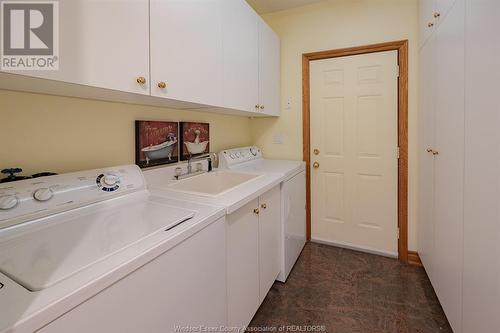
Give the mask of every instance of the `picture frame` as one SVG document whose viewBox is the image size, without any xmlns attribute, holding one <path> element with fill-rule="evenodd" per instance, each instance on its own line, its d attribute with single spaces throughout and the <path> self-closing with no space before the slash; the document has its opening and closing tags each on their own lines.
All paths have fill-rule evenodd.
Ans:
<svg viewBox="0 0 500 333">
<path fill-rule="evenodd" d="M 139 167 L 144 168 L 161 165 L 176 163 L 179 161 L 179 145 L 178 141 L 179 127 L 179 122 L 163 121 L 135 120 L 135 149 L 136 163 Z"/>
<path fill-rule="evenodd" d="M 210 123 L 194 122 L 180 122 L 180 156 L 181 160 L 185 160 L 189 159 L 189 156 L 194 156 L 204 154 L 210 152 Z"/>
</svg>

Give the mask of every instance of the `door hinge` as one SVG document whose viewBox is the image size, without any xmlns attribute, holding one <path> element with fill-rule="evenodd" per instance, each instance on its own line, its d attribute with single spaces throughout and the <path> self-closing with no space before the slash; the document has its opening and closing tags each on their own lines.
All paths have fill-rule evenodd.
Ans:
<svg viewBox="0 0 500 333">
<path fill-rule="evenodd" d="M 397 231 L 397 238 L 399 241 L 400 235 L 400 230 L 398 226 Z"/>
<path fill-rule="evenodd" d="M 396 77 L 400 77 L 400 69 L 399 65 L 396 66 L 396 72 L 397 70 L 396 74 Z"/>
<path fill-rule="evenodd" d="M 401 158 L 400 157 L 400 148 L 398 145 L 397 150 L 397 159 Z"/>
</svg>

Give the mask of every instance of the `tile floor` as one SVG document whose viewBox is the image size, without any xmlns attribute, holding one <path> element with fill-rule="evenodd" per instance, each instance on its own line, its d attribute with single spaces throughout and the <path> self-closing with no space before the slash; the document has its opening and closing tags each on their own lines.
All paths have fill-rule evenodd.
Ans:
<svg viewBox="0 0 500 333">
<path fill-rule="evenodd" d="M 288 279 L 286 284 L 276 282 L 251 322 L 249 331 L 278 331 L 282 325 L 297 325 L 297 327 L 281 328 L 283 332 L 289 331 L 314 330 L 335 333 L 404 333 L 408 332 L 421 333 L 452 332 L 440 305 L 423 268 L 400 264 L 397 260 L 329 246 L 312 243 L 308 243 L 302 253 Z"/>
</svg>

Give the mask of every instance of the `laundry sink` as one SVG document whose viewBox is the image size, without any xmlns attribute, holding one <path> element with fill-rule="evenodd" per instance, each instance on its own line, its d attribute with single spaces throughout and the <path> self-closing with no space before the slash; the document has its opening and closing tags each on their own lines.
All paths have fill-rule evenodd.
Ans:
<svg viewBox="0 0 500 333">
<path fill-rule="evenodd" d="M 173 183 L 169 187 L 171 190 L 199 195 L 215 197 L 236 188 L 241 185 L 262 176 L 259 174 L 238 172 L 222 170 L 220 171 L 215 171 L 199 175 Z"/>
</svg>

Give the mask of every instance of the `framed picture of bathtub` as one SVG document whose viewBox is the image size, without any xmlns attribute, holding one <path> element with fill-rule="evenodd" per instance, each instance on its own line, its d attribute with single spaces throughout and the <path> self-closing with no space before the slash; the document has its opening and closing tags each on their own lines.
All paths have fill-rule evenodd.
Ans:
<svg viewBox="0 0 500 333">
<path fill-rule="evenodd" d="M 210 139 L 209 130 L 209 123 L 187 122 L 180 122 L 180 155 L 182 160 L 187 160 L 191 154 L 192 156 L 207 153 L 210 151 L 209 143 Z"/>
<path fill-rule="evenodd" d="M 178 146 L 178 130 L 179 126 L 177 122 L 157 121 L 143 121 L 139 120 L 135 122 L 136 138 L 136 164 L 142 168 L 166 164 L 175 163 L 179 161 Z"/>
</svg>

